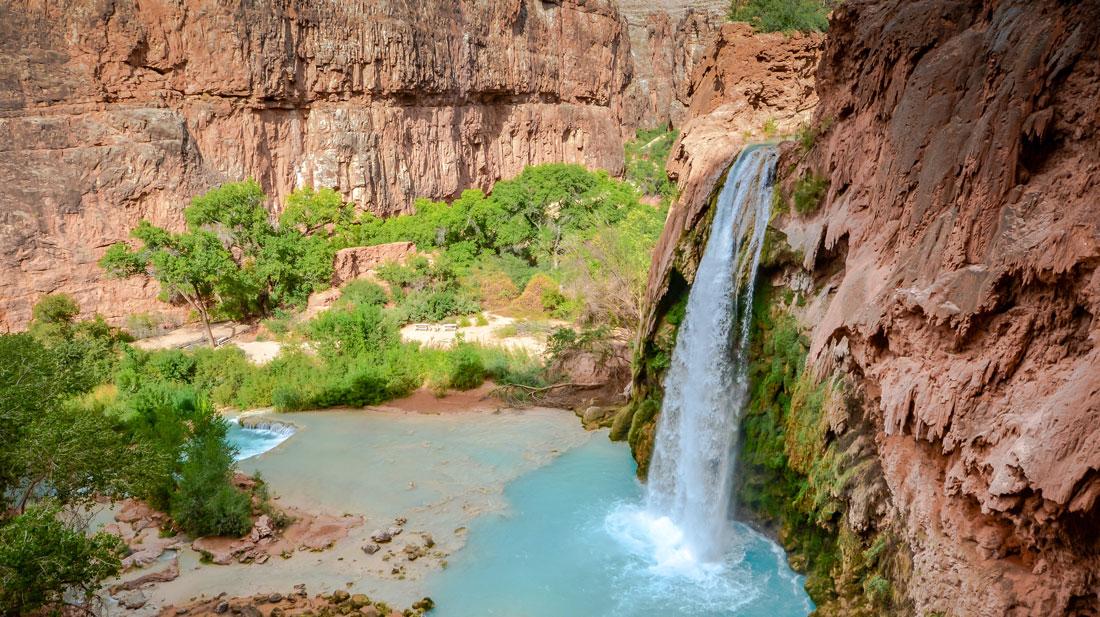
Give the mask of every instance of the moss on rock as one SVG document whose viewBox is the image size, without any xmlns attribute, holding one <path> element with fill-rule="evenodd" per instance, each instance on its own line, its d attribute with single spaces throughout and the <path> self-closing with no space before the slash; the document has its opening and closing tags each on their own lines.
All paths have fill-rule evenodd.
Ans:
<svg viewBox="0 0 1100 617">
<path fill-rule="evenodd" d="M 775 300 L 777 289 L 762 285 L 754 302 L 754 321 L 750 351 L 750 400 L 742 421 L 738 500 L 742 512 L 773 531 L 788 552 L 792 567 L 806 574 L 806 589 L 817 606 L 816 615 L 876 616 L 896 610 L 900 596 L 891 581 L 909 552 L 889 529 L 854 529 L 848 518 L 849 497 L 856 485 L 874 485 L 882 481 L 872 449 L 853 430 L 838 436 L 828 421 L 832 410 L 846 411 L 854 405 L 840 378 L 815 379 L 806 368 L 808 345 L 795 318 Z"/>
</svg>

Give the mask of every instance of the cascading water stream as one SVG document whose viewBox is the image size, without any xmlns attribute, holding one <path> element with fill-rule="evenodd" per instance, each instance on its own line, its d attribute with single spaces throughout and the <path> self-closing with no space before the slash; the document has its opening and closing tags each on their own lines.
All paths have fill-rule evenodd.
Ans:
<svg viewBox="0 0 1100 617">
<path fill-rule="evenodd" d="M 611 513 L 605 524 L 611 534 L 639 555 L 648 554 L 654 574 L 687 580 L 717 603 L 743 599 L 752 593 L 731 576 L 739 559 L 729 541 L 736 527 L 730 516 L 740 418 L 747 399 L 747 352 L 755 281 L 769 215 L 777 152 L 771 145 L 745 148 L 730 170 L 718 197 L 711 229 L 688 300 L 664 384 L 665 390 L 643 508 L 625 506 Z"/>
<path fill-rule="evenodd" d="M 712 228 L 691 291 L 665 382 L 665 392 L 648 479 L 647 509 L 653 516 L 666 517 L 684 535 L 678 549 L 689 552 L 682 557 L 710 562 L 721 557 L 726 545 L 741 410 L 747 399 L 747 352 L 755 280 L 770 210 L 772 184 L 777 153 L 773 146 L 757 146 L 744 150 L 731 169 L 718 198 Z"/>
</svg>

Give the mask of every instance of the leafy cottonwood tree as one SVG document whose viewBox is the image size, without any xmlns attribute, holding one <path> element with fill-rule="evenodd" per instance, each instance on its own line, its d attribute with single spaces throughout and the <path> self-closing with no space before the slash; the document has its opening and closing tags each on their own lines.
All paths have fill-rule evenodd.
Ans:
<svg viewBox="0 0 1100 617">
<path fill-rule="evenodd" d="M 143 220 L 131 234 L 143 242 L 143 246 L 136 250 L 123 243 L 112 245 L 99 263 L 109 275 L 115 277 L 145 276 L 159 282 L 166 300 L 183 299 L 201 318 L 210 346 L 217 346 L 210 326 L 212 314 L 220 299 L 220 292 L 231 289 L 239 276 L 238 268 L 229 252 L 212 232 L 199 229 L 176 235 Z"/>
<path fill-rule="evenodd" d="M 327 234 L 313 233 L 333 229 L 347 220 L 350 209 L 334 191 L 303 189 L 292 194 L 282 224 L 274 226 L 264 205 L 266 198 L 256 181 L 251 180 L 219 186 L 196 198 L 184 211 L 188 231 L 175 234 L 143 220 L 131 234 L 144 245 L 136 249 L 122 243 L 111 246 L 100 263 L 111 277 L 144 276 L 160 282 L 165 300 L 186 302 L 201 319 L 209 342 L 216 345 L 209 323 L 215 313 L 237 318 L 259 317 L 284 304 L 302 304 L 311 292 L 327 286 L 331 276 L 334 247 Z"/>
</svg>

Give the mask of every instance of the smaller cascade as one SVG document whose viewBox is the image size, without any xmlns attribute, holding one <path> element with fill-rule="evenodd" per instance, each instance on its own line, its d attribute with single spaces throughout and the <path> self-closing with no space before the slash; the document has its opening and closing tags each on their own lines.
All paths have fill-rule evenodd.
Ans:
<svg viewBox="0 0 1100 617">
<path fill-rule="evenodd" d="M 274 448 L 288 439 L 295 433 L 296 427 L 291 424 L 267 419 L 262 417 L 240 416 L 230 421 L 227 434 L 227 440 L 236 449 L 235 460 L 239 461 L 262 454 Z"/>
</svg>

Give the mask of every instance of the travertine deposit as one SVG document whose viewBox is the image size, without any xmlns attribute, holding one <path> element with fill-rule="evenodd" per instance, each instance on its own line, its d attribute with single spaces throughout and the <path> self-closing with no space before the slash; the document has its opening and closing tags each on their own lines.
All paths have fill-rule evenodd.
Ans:
<svg viewBox="0 0 1100 617">
<path fill-rule="evenodd" d="M 669 273 L 674 261 L 679 260 L 683 269 L 693 273 L 695 265 L 691 255 L 678 255 L 685 248 L 697 259 L 700 246 L 688 246 L 681 241 L 686 232 L 697 228 L 706 214 L 707 199 L 714 186 L 744 145 L 792 133 L 801 125 L 809 123 L 817 102 L 813 79 L 825 38 L 819 34 L 754 34 L 750 26 L 743 23 L 729 23 L 722 26 L 712 45 L 698 60 L 688 91 L 690 110 L 669 158 L 668 169 L 670 177 L 677 181 L 681 194 L 672 207 L 657 247 L 649 279 L 647 305 L 653 310 L 667 289 Z M 641 331 L 643 337 L 651 335 L 654 325 L 652 311 Z"/>
<path fill-rule="evenodd" d="M 335 187 L 363 208 L 382 214 L 407 211 L 416 197 L 448 198 L 471 186 L 485 188 L 531 164 L 554 161 L 576 162 L 618 173 L 622 167 L 622 142 L 638 126 L 666 122 L 676 107 L 682 69 L 702 48 L 718 8 L 684 11 L 686 0 L 620 8 L 614 0 L 517 0 L 400 2 L 388 0 L 264 0 L 257 2 L 198 0 L 14 0 L 0 4 L 0 267 L 0 329 L 24 327 L 34 301 L 45 292 L 72 292 L 87 313 L 98 311 L 112 319 L 155 307 L 156 286 L 134 282 L 104 282 L 94 263 L 108 245 L 123 239 L 141 217 L 169 227 L 181 224 L 181 210 L 192 196 L 220 182 L 255 177 L 276 203 L 297 186 Z M 641 25 L 655 20 L 667 25 L 651 32 Z M 645 46 L 644 54 L 631 52 L 631 41 Z"/>
<path fill-rule="evenodd" d="M 851 0 L 835 10 L 817 78 L 816 139 L 786 147 L 780 170 L 788 197 L 798 180 L 823 179 L 828 187 L 818 209 L 804 214 L 787 211 L 775 222 L 802 261 L 781 282 L 813 296 L 800 314 L 811 338 L 810 361 L 817 374 L 841 376 L 854 387 L 863 417 L 854 426 L 830 428 L 848 440 L 871 440 L 876 461 L 887 490 L 885 510 L 862 525 L 901 531 L 899 540 L 910 558 L 909 569 L 894 571 L 897 610 L 915 615 L 1034 616 L 1100 614 L 1100 294 L 1100 4 L 1029 1 Z M 651 307 L 664 297 L 669 262 L 690 278 L 695 236 L 673 229 L 657 259 Z M 701 220 L 714 179 L 690 175 L 677 211 L 690 222 Z M 684 152 L 686 164 L 732 158 L 737 148 L 715 141 L 716 152 Z M 856 484 L 844 496 L 850 509 L 875 488 Z M 693 109 L 688 125 L 714 122 Z"/>
</svg>

